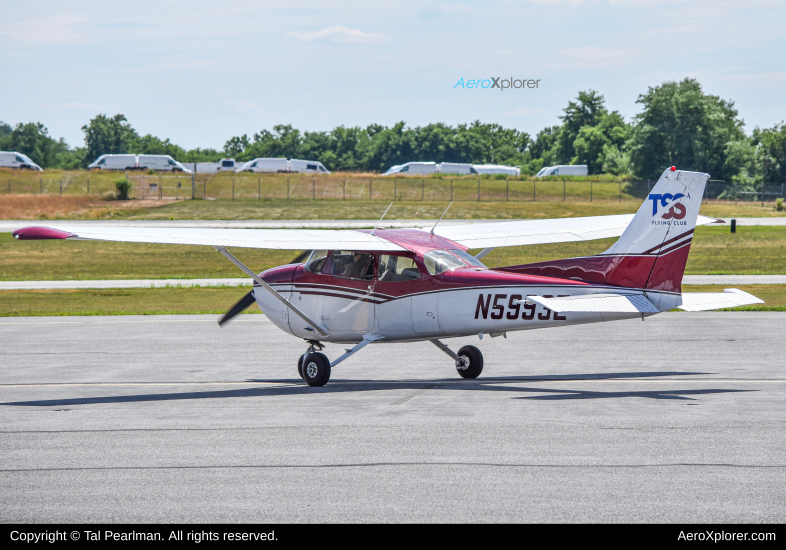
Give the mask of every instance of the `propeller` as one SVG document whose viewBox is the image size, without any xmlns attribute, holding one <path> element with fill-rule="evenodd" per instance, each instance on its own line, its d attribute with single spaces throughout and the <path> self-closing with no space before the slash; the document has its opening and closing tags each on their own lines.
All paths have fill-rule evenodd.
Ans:
<svg viewBox="0 0 786 550">
<path fill-rule="evenodd" d="M 255 302 L 254 291 L 253 289 L 245 295 L 233 306 L 227 312 L 218 322 L 219 326 L 221 326 L 239 314 Z"/>
<path fill-rule="evenodd" d="M 254 291 L 253 289 L 245 295 L 222 316 L 218 323 L 220 327 L 245 310 L 255 302 Z M 301 263 L 311 254 L 312 250 L 306 250 L 296 256 L 289 264 Z"/>
</svg>

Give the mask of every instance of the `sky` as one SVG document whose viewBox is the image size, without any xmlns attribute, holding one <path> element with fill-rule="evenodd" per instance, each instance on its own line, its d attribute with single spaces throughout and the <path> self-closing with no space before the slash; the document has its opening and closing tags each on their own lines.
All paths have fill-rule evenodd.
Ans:
<svg viewBox="0 0 786 550">
<path fill-rule="evenodd" d="M 635 100 L 649 88 L 688 77 L 698 79 L 706 92 L 734 102 L 749 134 L 755 126 L 770 127 L 786 119 L 786 2 L 766 0 L 740 2 L 692 0 L 491 0 L 483 2 L 355 1 L 104 1 L 0 0 L 6 8 L 0 21 L 0 61 L 6 69 L 0 88 L 0 120 L 10 123 L 41 121 L 55 138 L 64 137 L 72 147 L 84 144 L 81 127 L 98 114 L 124 114 L 138 132 L 169 139 L 184 148 L 207 147 L 221 149 L 228 138 L 288 123 L 304 131 L 325 131 L 336 127 L 403 122 L 412 127 L 438 122 L 454 125 L 478 120 L 535 133 L 558 122 L 565 106 L 582 90 L 595 89 L 605 96 L 607 107 L 630 119 L 641 111 Z M 536 80 L 537 88 L 461 88 L 459 80 Z"/>
</svg>

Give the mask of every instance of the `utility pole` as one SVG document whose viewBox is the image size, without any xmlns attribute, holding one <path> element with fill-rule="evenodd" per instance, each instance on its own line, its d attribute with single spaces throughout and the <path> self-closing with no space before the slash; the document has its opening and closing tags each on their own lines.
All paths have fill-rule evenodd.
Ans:
<svg viewBox="0 0 786 550">
<path fill-rule="evenodd" d="M 196 196 L 196 185 L 195 178 L 197 165 L 194 162 L 194 169 L 192 173 L 192 200 L 195 200 Z"/>
</svg>

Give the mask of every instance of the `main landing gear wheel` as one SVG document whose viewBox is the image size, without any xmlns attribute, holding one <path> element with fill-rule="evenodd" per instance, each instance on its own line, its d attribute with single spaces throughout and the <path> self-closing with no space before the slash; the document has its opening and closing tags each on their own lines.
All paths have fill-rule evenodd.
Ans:
<svg viewBox="0 0 786 550">
<path fill-rule="evenodd" d="M 331 372 L 331 367 L 328 359 L 323 353 L 308 353 L 303 361 L 302 370 L 304 380 L 311 386 L 324 386 L 329 380 Z"/>
<path fill-rule="evenodd" d="M 303 362 L 306 354 L 304 354 L 299 357 L 298 361 L 297 370 L 298 374 L 301 379 L 304 379 L 303 372 Z"/>
<path fill-rule="evenodd" d="M 464 378 L 476 378 L 481 374 L 483 367 L 483 358 L 482 354 L 478 348 L 474 346 L 469 345 L 460 348 L 457 354 L 461 358 L 462 365 L 457 364 L 456 368 L 459 375 Z"/>
</svg>

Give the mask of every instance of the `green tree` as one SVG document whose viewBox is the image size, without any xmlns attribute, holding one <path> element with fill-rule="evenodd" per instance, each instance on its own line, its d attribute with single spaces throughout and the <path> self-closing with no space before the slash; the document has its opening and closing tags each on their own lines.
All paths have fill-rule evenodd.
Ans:
<svg viewBox="0 0 786 550">
<path fill-rule="evenodd" d="M 680 82 L 667 82 L 657 87 L 650 87 L 647 93 L 640 95 L 637 102 L 643 104 L 643 112 L 634 118 L 635 125 L 628 145 L 634 174 L 644 178 L 655 179 L 667 168 L 673 165 L 680 169 L 708 172 L 716 179 L 730 180 L 739 173 L 739 168 L 727 164 L 728 143 L 747 139 L 742 129 L 743 124 L 733 103 L 712 95 L 704 94 L 699 83 L 695 79 L 687 78 Z"/>
<path fill-rule="evenodd" d="M 110 118 L 103 114 L 99 114 L 86 125 L 81 128 L 85 135 L 86 153 L 83 165 L 85 166 L 104 154 L 113 154 L 128 153 L 138 137 L 137 133 L 131 126 L 124 115 L 118 114 Z"/>
<path fill-rule="evenodd" d="M 781 184 L 786 183 L 786 125 L 780 123 L 769 129 L 754 129 L 751 146 L 755 148 L 755 162 L 757 171 L 761 179 L 768 184 Z"/>
</svg>

